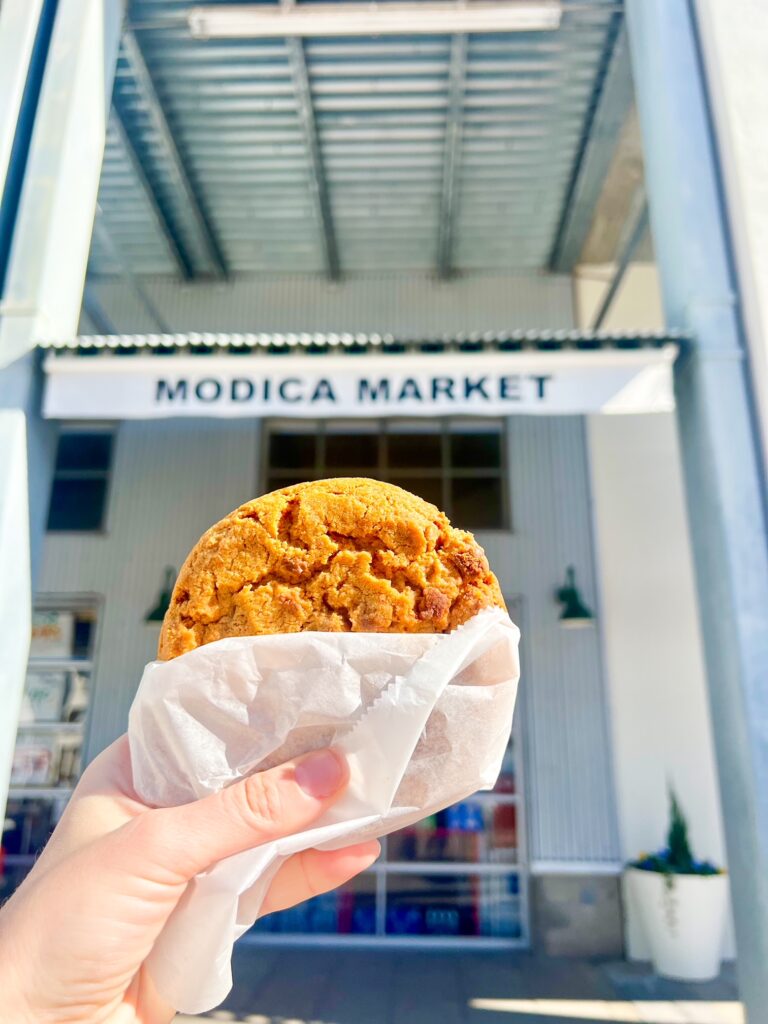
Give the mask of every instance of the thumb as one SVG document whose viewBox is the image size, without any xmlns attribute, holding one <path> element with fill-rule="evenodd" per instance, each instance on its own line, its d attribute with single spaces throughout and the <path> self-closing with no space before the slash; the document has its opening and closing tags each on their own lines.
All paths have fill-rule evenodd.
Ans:
<svg viewBox="0 0 768 1024">
<path fill-rule="evenodd" d="M 217 861 L 245 850 L 302 831 L 314 823 L 345 789 L 349 779 L 349 768 L 341 752 L 327 749 L 314 752 L 266 771 L 252 775 L 214 794 L 188 804 L 148 811 L 126 826 L 121 846 L 127 857 L 139 861 L 130 870 L 169 884 L 187 881 Z"/>
</svg>

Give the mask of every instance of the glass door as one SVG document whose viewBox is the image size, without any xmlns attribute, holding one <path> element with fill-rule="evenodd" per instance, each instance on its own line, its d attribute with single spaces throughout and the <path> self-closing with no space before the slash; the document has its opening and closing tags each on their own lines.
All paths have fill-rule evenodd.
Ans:
<svg viewBox="0 0 768 1024">
<path fill-rule="evenodd" d="M 482 792 L 385 839 L 382 858 L 377 865 L 381 897 L 376 933 L 391 938 L 414 937 L 422 940 L 463 941 L 525 945 L 528 938 L 526 893 L 523 874 L 524 858 L 522 798 L 518 771 L 519 743 L 516 729 L 506 753 L 501 775 L 493 792 Z"/>
<path fill-rule="evenodd" d="M 263 918 L 253 927 L 251 936 L 269 935 L 272 940 L 288 942 L 343 941 L 397 944 L 526 947 L 529 942 L 528 886 L 525 833 L 521 715 L 516 715 L 513 732 L 494 791 L 478 793 L 466 800 L 382 839 L 382 855 L 373 867 L 337 891 L 323 895 L 290 910 Z M 521 601 L 515 599 L 507 601 L 512 619 L 520 622 Z"/>
</svg>

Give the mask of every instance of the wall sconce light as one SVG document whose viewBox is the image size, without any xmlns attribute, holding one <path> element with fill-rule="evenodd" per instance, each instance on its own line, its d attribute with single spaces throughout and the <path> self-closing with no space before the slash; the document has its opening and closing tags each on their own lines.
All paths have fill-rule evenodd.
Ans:
<svg viewBox="0 0 768 1024">
<path fill-rule="evenodd" d="M 590 627 L 594 625 L 594 614 L 584 603 L 576 586 L 575 577 L 575 570 L 573 566 L 569 566 L 566 571 L 565 584 L 556 591 L 556 598 L 563 606 L 559 621 L 562 627 L 572 629 Z"/>
<path fill-rule="evenodd" d="M 166 567 L 164 577 L 164 581 L 155 606 L 145 615 L 145 623 L 162 622 L 170 605 L 176 574 L 175 568 L 170 567 Z"/>
</svg>

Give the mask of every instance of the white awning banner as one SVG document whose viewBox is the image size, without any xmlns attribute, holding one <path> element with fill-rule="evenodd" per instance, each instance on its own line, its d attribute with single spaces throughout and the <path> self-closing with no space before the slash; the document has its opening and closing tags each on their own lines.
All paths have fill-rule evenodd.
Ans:
<svg viewBox="0 0 768 1024">
<path fill-rule="evenodd" d="M 421 354 L 307 356 L 302 354 L 280 356 L 182 355 L 178 356 L 48 355 L 45 362 L 46 382 L 43 410 L 48 419 L 145 419 L 186 416 L 244 417 L 285 416 L 305 418 L 327 417 L 483 415 L 663 412 L 673 409 L 672 368 L 678 349 L 670 343 L 663 346 L 624 350 L 620 349 Z"/>
</svg>

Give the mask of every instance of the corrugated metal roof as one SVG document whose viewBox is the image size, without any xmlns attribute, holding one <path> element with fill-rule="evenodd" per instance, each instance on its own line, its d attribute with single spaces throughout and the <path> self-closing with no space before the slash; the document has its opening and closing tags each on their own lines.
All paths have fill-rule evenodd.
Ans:
<svg viewBox="0 0 768 1024">
<path fill-rule="evenodd" d="M 285 353 L 291 350 L 338 354 L 346 352 L 352 354 L 368 352 L 392 353 L 413 352 L 438 354 L 449 351 L 506 351 L 537 350 L 541 351 L 660 348 L 687 338 L 686 333 L 674 330 L 621 332 L 577 330 L 517 330 L 505 332 L 476 332 L 430 337 L 356 333 L 197 333 L 126 335 L 91 335 L 42 343 L 40 347 L 55 354 L 110 355 L 116 351 L 125 354 L 141 351 L 146 354 L 219 354 L 248 352 Z"/>
<path fill-rule="evenodd" d="M 449 36 L 304 39 L 299 57 L 289 40 L 200 40 L 192 38 L 185 19 L 192 4 L 184 0 L 131 0 L 127 28 L 140 47 L 158 100 L 198 201 L 229 269 L 241 274 L 324 272 L 329 266 L 327 236 L 307 128 L 307 106 L 327 195 L 327 211 L 342 273 L 434 269 L 442 262 L 447 209 L 452 219 L 447 271 L 528 271 L 546 266 L 622 15 L 617 0 L 564 0 L 562 25 L 557 31 L 469 36 L 460 50 Z M 111 237 L 135 273 L 205 276 L 216 270 L 188 197 L 174 178 L 172 160 L 129 48 L 123 46 L 117 71 L 113 118 L 98 200 Z M 115 272 L 108 254 L 94 247 L 91 263 L 93 273 Z M 451 172 L 447 153 L 452 132 L 456 139 Z M 143 185 L 134 170 L 137 159 L 146 173 Z M 451 206 L 446 201 L 447 185 L 454 191 Z"/>
</svg>

